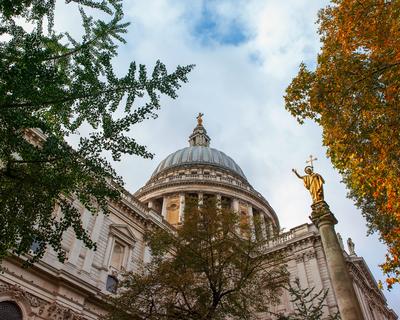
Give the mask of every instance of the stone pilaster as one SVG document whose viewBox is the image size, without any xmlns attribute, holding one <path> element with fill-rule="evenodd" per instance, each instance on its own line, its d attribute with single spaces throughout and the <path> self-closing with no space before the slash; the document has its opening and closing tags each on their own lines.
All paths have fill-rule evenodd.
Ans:
<svg viewBox="0 0 400 320">
<path fill-rule="evenodd" d="M 328 204 L 324 201 L 320 201 L 312 204 L 312 214 L 310 218 L 319 230 L 324 251 L 326 256 L 327 264 L 338 306 L 341 317 L 342 320 L 363 320 L 363 318 L 359 303 L 346 264 L 334 227 L 337 222 L 336 218 L 330 210 Z"/>
</svg>

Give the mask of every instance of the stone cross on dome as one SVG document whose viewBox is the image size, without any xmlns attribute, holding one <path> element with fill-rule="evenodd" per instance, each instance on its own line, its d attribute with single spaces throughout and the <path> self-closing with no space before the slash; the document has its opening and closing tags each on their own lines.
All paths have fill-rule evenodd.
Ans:
<svg viewBox="0 0 400 320">
<path fill-rule="evenodd" d="M 210 138 L 207 134 L 206 130 L 203 126 L 203 118 L 204 114 L 200 112 L 196 118 L 197 120 L 197 125 L 194 129 L 193 132 L 189 137 L 189 142 L 190 146 L 198 146 L 209 147 L 210 145 Z"/>
</svg>

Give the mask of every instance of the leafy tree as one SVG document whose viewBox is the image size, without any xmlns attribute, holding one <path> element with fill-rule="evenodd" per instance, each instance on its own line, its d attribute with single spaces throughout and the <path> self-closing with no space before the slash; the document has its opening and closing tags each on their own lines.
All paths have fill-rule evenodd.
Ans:
<svg viewBox="0 0 400 320">
<path fill-rule="evenodd" d="M 79 201 L 93 213 L 102 210 L 107 213 L 107 202 L 118 198 L 121 181 L 105 157 L 107 152 L 116 162 L 124 154 L 133 154 L 148 158 L 153 157 L 151 153 L 127 134 L 133 125 L 156 116 L 156 111 L 160 108 L 159 99 L 161 93 L 174 99 L 181 82 L 186 82 L 188 73 L 193 66 L 179 67 L 172 73 L 168 73 L 163 63 L 157 61 L 150 76 L 144 65 L 129 64 L 126 75 L 119 77 L 114 71 L 112 61 L 117 56 L 118 42 L 124 43 L 123 35 L 127 30 L 128 23 L 124 23 L 121 0 L 70 0 L 65 2 L 79 9 L 82 20 L 83 34 L 81 39 L 75 39 L 67 32 L 58 32 L 53 27 L 55 7 L 55 0 L 0 0 L 0 213 L 0 260 L 11 253 L 20 255 L 28 252 L 32 243 L 37 244 L 33 261 L 41 257 L 49 244 L 56 252 L 61 260 L 65 257 L 60 243 L 65 230 L 72 228 L 77 236 L 89 247 L 94 246 L 81 224 L 80 214 L 72 202 Z M 73 149 L 65 142 L 66 138 L 81 131 L 90 133 L 81 136 L 78 146 Z M 62 215 L 52 214 L 55 207 L 61 208 Z M 94 13 L 105 18 L 100 20 L 87 13 Z"/>
<path fill-rule="evenodd" d="M 267 311 L 270 304 L 278 300 L 280 289 L 287 281 L 287 272 L 278 255 L 266 252 L 263 241 L 254 241 L 249 236 L 249 226 L 240 221 L 238 215 L 230 210 L 216 206 L 215 201 L 209 200 L 200 207 L 195 200 L 185 204 L 185 222 L 174 234 L 163 230 L 153 231 L 148 238 L 153 258 L 151 263 L 147 264 L 143 272 L 127 274 L 120 286 L 119 293 L 111 302 L 109 320 L 138 319 L 181 319 L 189 320 L 212 319 L 257 319 L 257 313 Z"/>
<path fill-rule="evenodd" d="M 320 320 L 324 316 L 323 312 L 325 307 L 327 307 L 326 300 L 328 290 L 322 289 L 316 293 L 314 292 L 315 288 L 314 287 L 308 288 L 303 289 L 298 278 L 296 278 L 293 284 L 289 284 L 288 291 L 291 297 L 291 301 L 294 305 L 294 313 L 288 316 L 281 315 L 277 315 L 278 320 Z M 333 316 L 328 316 L 327 320 L 339 320 L 340 316 L 338 312 Z"/>
<path fill-rule="evenodd" d="M 310 70 L 302 63 L 299 72 L 287 89 L 285 98 L 286 108 L 301 123 L 306 119 L 313 120 L 323 127 L 323 144 L 328 147 L 327 153 L 335 167 L 339 170 L 349 190 L 349 195 L 361 209 L 371 232 L 379 231 L 381 240 L 388 246 L 386 261 L 381 266 L 387 277 L 388 288 L 400 280 L 400 139 L 400 2 L 379 0 L 333 0 L 330 5 L 320 11 L 318 20 L 322 46 L 315 71 Z"/>
</svg>

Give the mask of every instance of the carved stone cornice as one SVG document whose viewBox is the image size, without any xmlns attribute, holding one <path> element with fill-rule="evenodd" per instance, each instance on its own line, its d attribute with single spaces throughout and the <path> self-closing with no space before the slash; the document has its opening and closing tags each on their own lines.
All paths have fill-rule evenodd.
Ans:
<svg viewBox="0 0 400 320">
<path fill-rule="evenodd" d="M 299 253 L 295 254 L 295 256 L 294 256 L 297 263 L 303 262 L 307 262 L 308 261 L 316 258 L 317 256 L 316 249 L 313 248 Z"/>
</svg>

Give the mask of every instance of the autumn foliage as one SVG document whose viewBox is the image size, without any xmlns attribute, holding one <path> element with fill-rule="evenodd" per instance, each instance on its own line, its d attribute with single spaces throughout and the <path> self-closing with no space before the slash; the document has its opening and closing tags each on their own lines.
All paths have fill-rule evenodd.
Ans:
<svg viewBox="0 0 400 320">
<path fill-rule="evenodd" d="M 340 171 L 349 190 L 349 196 L 353 198 L 367 220 L 371 232 L 379 231 L 381 240 L 386 244 L 388 249 L 385 262 L 381 266 L 386 275 L 388 288 L 400 282 L 400 161 L 400 1 L 370 0 L 333 0 L 330 5 L 319 12 L 319 30 L 322 46 L 315 71 L 308 70 L 302 63 L 298 74 L 287 89 L 286 98 L 286 107 L 301 123 L 306 119 L 312 119 L 323 127 L 323 142 L 328 148 L 327 152 L 335 167 Z"/>
</svg>

